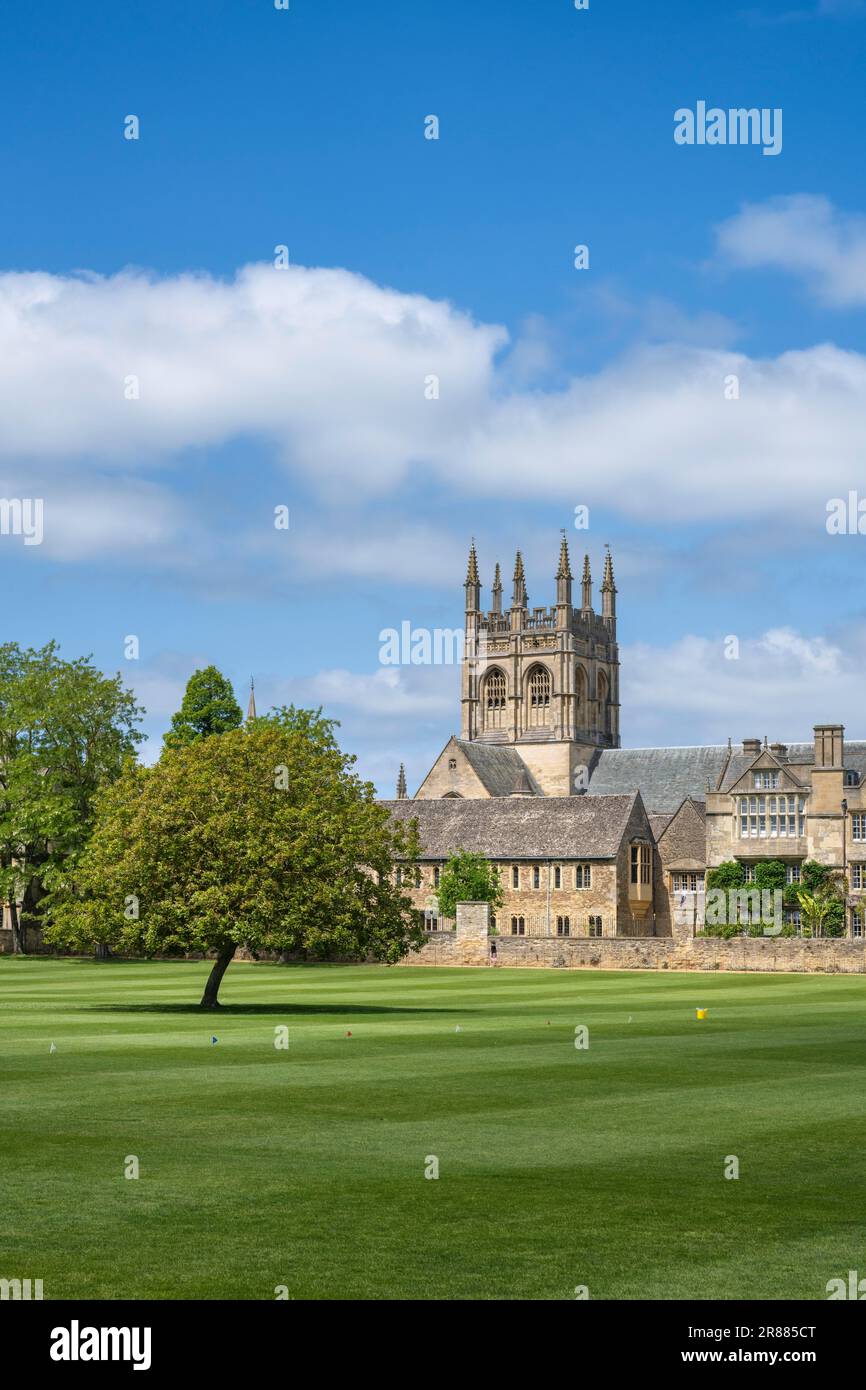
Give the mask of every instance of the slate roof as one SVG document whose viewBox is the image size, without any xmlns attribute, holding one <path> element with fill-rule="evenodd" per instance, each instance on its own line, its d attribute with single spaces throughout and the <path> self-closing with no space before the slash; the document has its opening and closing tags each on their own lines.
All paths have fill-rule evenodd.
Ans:
<svg viewBox="0 0 866 1390">
<path fill-rule="evenodd" d="M 619 850 L 635 801 L 635 793 L 628 795 L 565 797 L 523 797 L 492 799 L 391 800 L 383 803 L 395 820 L 404 822 L 417 817 L 423 859 L 443 860 L 460 848 L 493 859 L 612 859 Z"/>
<path fill-rule="evenodd" d="M 862 781 L 866 773 L 866 741 L 846 741 L 844 745 L 844 763 L 846 770 L 856 770 Z"/>
<path fill-rule="evenodd" d="M 491 797 L 507 797 L 519 786 L 538 796 L 544 795 L 520 755 L 513 747 L 462 740 L 456 740 L 457 745 L 466 757 L 474 771 Z"/>
<path fill-rule="evenodd" d="M 604 749 L 589 776 L 589 795 L 621 795 L 639 789 L 646 807 L 652 812 L 675 812 L 686 796 L 698 800 L 705 798 L 708 780 L 711 789 L 715 787 L 730 751 L 725 744 L 709 746 L 633 749 Z"/>
<path fill-rule="evenodd" d="M 781 765 L 788 768 L 799 781 L 808 782 L 814 763 L 814 742 L 788 744 L 786 754 L 779 759 Z M 735 752 L 726 771 L 723 783 L 719 790 L 728 791 L 748 770 L 758 755 L 745 753 Z M 844 762 L 846 770 L 856 770 L 862 780 L 866 769 L 866 742 L 846 741 L 844 745 Z"/>
</svg>

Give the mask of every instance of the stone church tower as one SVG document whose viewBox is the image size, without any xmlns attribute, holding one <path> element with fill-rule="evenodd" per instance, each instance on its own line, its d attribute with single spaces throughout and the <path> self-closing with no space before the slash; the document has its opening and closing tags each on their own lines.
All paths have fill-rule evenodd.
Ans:
<svg viewBox="0 0 866 1390">
<path fill-rule="evenodd" d="M 601 590 L 601 613 L 594 611 L 589 557 L 584 558 L 579 607 L 573 601 L 571 567 L 566 537 L 563 533 L 556 576 L 556 602 L 549 607 L 529 607 L 522 555 L 516 555 L 511 606 L 503 613 L 500 567 L 496 565 L 490 609 L 483 610 L 475 544 L 470 549 L 465 589 L 466 650 L 462 670 L 460 742 L 511 746 L 521 757 L 544 795 L 572 795 L 586 788 L 585 775 L 599 749 L 619 747 L 619 663 L 616 636 L 616 592 L 610 551 L 606 552 Z"/>
</svg>

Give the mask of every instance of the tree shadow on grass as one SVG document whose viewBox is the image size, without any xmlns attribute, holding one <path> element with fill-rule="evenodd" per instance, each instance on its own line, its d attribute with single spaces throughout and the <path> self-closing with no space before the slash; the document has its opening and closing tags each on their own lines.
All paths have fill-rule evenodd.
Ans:
<svg viewBox="0 0 866 1390">
<path fill-rule="evenodd" d="M 454 1014 L 465 1015 L 476 1011 L 467 1009 L 351 1004 L 344 1005 L 288 1002 L 284 1003 L 268 1003 L 220 1004 L 215 1010 L 193 1003 L 94 1004 L 81 1007 L 80 1012 L 168 1014 L 184 1014 L 217 1016 L 240 1015 L 331 1015 L 335 1016 L 394 1015 L 420 1016 L 434 1014 Z"/>
</svg>

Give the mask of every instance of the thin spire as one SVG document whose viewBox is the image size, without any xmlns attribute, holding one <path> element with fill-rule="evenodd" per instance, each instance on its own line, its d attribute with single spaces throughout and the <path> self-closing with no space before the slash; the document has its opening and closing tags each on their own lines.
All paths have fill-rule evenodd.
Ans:
<svg viewBox="0 0 866 1390">
<path fill-rule="evenodd" d="M 582 581 L 582 608 L 587 611 L 592 610 L 592 579 L 591 575 L 589 555 L 585 554 L 583 566 Z"/>
<path fill-rule="evenodd" d="M 524 567 L 521 553 L 519 549 L 516 554 L 514 573 L 513 608 L 518 609 L 525 608 L 527 604 L 527 599 Z"/>
<path fill-rule="evenodd" d="M 603 579 L 601 588 L 602 596 L 602 617 L 615 623 L 616 607 L 616 589 L 613 572 L 612 559 L 609 546 L 606 545 Z"/>
<path fill-rule="evenodd" d="M 501 616 L 502 608 L 501 597 L 503 588 L 501 578 L 501 571 L 498 561 L 495 566 L 494 580 L 491 591 L 492 595 L 492 612 Z"/>
<path fill-rule="evenodd" d="M 602 591 L 609 590 L 615 591 L 614 577 L 610 547 L 606 543 L 606 550 L 602 586 Z"/>
<path fill-rule="evenodd" d="M 250 686 L 250 692 L 247 713 L 246 717 L 248 722 L 257 718 L 254 690 L 254 680 L 251 675 Z"/>
<path fill-rule="evenodd" d="M 407 799 L 407 788 L 404 764 L 401 762 L 398 775 L 396 794 L 398 799 Z"/>
<path fill-rule="evenodd" d="M 563 528 L 559 560 L 559 565 L 556 576 L 557 579 L 564 578 L 571 579 L 570 560 L 567 543 L 566 533 Z"/>
<path fill-rule="evenodd" d="M 472 584 L 479 583 L 477 559 L 474 538 L 473 536 L 471 544 L 468 561 L 467 575 L 466 584 Z"/>
</svg>

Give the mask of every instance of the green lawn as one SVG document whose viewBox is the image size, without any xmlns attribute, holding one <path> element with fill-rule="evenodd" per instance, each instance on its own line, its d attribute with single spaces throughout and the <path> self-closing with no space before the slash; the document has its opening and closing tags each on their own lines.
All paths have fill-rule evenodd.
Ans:
<svg viewBox="0 0 866 1390">
<path fill-rule="evenodd" d="M 196 1009 L 207 964 L 103 963 L 0 958 L 0 1277 L 43 1278 L 46 1298 L 273 1298 L 276 1285 L 287 1285 L 292 1298 L 573 1298 L 576 1285 L 588 1285 L 591 1298 L 824 1298 L 827 1280 L 866 1265 L 866 977 L 845 977 L 231 965 L 222 987 L 223 1011 L 205 1016 Z M 723 1179 L 725 1155 L 739 1156 L 740 1180 Z M 274 1049 L 274 1028 L 288 1025 L 289 1051 Z M 124 1158 L 139 1157 L 141 1178 L 124 1179 Z M 439 1181 L 424 1179 L 427 1155 L 439 1157 Z M 589 1048 L 575 1050 L 574 1029 L 589 1027 Z M 710 1018 L 696 1022 L 695 1007 L 707 1005 Z"/>
</svg>

